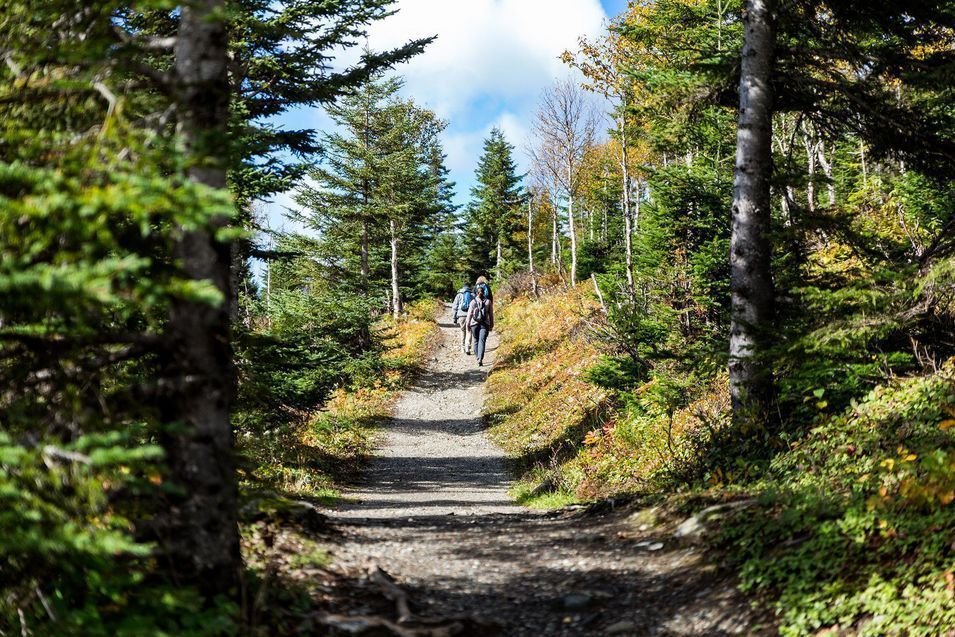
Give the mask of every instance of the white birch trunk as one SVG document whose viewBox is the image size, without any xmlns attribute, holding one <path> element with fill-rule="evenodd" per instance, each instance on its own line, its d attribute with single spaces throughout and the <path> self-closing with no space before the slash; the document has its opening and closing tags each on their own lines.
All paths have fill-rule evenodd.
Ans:
<svg viewBox="0 0 955 637">
<path fill-rule="evenodd" d="M 772 398 L 772 375 L 770 366 L 764 358 L 767 332 L 772 326 L 774 310 L 774 296 L 770 265 L 769 227 L 770 223 L 770 187 L 772 172 L 772 131 L 773 97 L 771 83 L 774 41 L 772 0 L 746 0 L 743 14 L 744 44 L 741 63 L 740 98 L 730 257 L 731 273 L 731 321 L 729 355 L 729 376 L 734 421 L 739 422 L 768 416 Z"/>
<path fill-rule="evenodd" d="M 634 289 L 632 239 L 631 188 L 631 178 L 629 172 L 629 155 L 628 138 L 625 127 L 626 122 L 623 114 L 620 118 L 621 152 L 622 198 L 622 203 L 625 226 L 625 270 L 627 289 L 632 295 Z M 621 107 L 626 108 L 625 101 Z"/>
<path fill-rule="evenodd" d="M 827 194 L 829 207 L 836 205 L 836 191 L 833 179 L 832 167 L 825 155 L 825 145 L 821 141 L 817 148 L 817 158 L 820 165 L 827 180 Z"/>
</svg>

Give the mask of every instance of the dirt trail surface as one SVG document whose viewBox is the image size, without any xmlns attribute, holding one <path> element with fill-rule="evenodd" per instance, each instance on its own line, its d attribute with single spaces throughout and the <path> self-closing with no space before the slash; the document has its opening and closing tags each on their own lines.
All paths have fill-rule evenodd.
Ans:
<svg viewBox="0 0 955 637">
<path fill-rule="evenodd" d="M 419 377 L 415 388 L 405 393 L 396 405 L 395 416 L 387 428 L 379 453 L 364 477 L 358 491 L 349 495 L 357 498 L 358 503 L 341 511 L 341 517 L 381 519 L 444 515 L 475 515 L 493 513 L 515 513 L 520 510 L 507 495 L 508 476 L 502 451 L 484 436 L 481 410 L 484 397 L 484 381 L 493 361 L 498 342 L 496 333 L 490 335 L 483 367 L 478 367 L 474 356 L 466 356 L 461 349 L 461 331 L 447 317 L 441 325 L 441 339 L 434 351 L 428 369 Z"/>
<path fill-rule="evenodd" d="M 332 524 L 339 533 L 332 551 L 333 567 L 342 581 L 358 582 L 348 590 L 328 587 L 329 603 L 338 613 L 321 622 L 334 634 L 387 635 L 705 635 L 758 634 L 743 599 L 701 561 L 699 548 L 674 546 L 658 525 L 626 511 L 573 509 L 544 514 L 518 507 L 507 496 L 509 480 L 502 452 L 484 437 L 481 410 L 487 366 L 480 368 L 460 351 L 460 331 L 445 317 L 441 323 L 442 337 L 429 366 L 415 388 L 402 396 L 377 458 L 352 496 L 358 501 L 330 514 Z M 491 337 L 485 363 L 493 363 L 498 339 Z"/>
</svg>

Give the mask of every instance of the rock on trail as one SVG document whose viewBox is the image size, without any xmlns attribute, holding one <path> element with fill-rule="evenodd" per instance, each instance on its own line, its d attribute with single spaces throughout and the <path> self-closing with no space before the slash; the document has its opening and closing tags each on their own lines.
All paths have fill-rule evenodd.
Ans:
<svg viewBox="0 0 955 637">
<path fill-rule="evenodd" d="M 741 595 L 704 563 L 698 548 L 670 545 L 669 534 L 629 523 L 626 512 L 593 513 L 583 509 L 546 513 L 532 512 L 513 503 L 506 493 L 510 482 L 502 451 L 485 438 L 481 413 L 488 364 L 482 369 L 460 351 L 460 330 L 446 317 L 441 318 L 441 340 L 426 371 L 397 404 L 394 420 L 387 426 L 380 452 L 346 503 L 330 517 L 339 534 L 330 550 L 338 582 L 356 582 L 355 586 L 328 586 L 327 602 L 336 612 L 323 620 L 333 634 L 568 636 L 573 635 L 761 635 Z M 485 363 L 493 363 L 498 341 L 492 334 Z"/>
</svg>

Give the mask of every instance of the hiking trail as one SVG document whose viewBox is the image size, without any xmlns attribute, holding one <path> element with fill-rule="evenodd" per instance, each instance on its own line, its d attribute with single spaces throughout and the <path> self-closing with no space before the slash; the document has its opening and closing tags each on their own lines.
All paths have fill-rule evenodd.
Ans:
<svg viewBox="0 0 955 637">
<path fill-rule="evenodd" d="M 631 511 L 606 509 L 600 513 L 579 507 L 541 514 L 516 505 L 507 495 L 510 479 L 503 452 L 483 435 L 484 380 L 496 357 L 498 334 L 490 335 L 484 368 L 460 351 L 460 331 L 447 316 L 441 315 L 441 338 L 416 386 L 400 398 L 377 455 L 346 503 L 329 515 L 337 535 L 331 548 L 332 568 L 343 579 L 365 582 L 354 590 L 329 590 L 329 602 L 340 614 L 327 622 L 342 634 L 566 636 L 575 635 L 707 635 L 756 634 L 746 601 L 702 560 L 699 548 L 673 546 L 655 525 L 635 522 Z M 388 628 L 364 624 L 367 618 L 384 618 Z M 410 612 L 415 619 L 398 625 L 397 618 Z M 350 623 L 343 618 L 363 618 Z"/>
</svg>

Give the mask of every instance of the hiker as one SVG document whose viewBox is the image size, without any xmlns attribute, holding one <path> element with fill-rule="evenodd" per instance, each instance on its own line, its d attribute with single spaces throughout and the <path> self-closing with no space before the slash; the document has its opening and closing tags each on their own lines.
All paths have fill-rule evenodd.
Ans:
<svg viewBox="0 0 955 637">
<path fill-rule="evenodd" d="M 470 304 L 465 322 L 471 332 L 475 355 L 479 366 L 483 366 L 483 360 L 487 337 L 494 324 L 492 300 L 489 298 L 485 280 L 485 286 L 476 285 L 475 292 L 476 296 Z"/>
<path fill-rule="evenodd" d="M 471 332 L 465 319 L 474 296 L 470 285 L 465 284 L 457 293 L 452 304 L 453 319 L 454 323 L 459 324 L 462 330 L 462 351 L 468 356 L 471 352 Z M 457 323 L 460 315 L 461 322 Z"/>
<path fill-rule="evenodd" d="M 480 275 L 477 279 L 475 283 L 475 291 L 478 287 L 483 288 L 487 299 L 493 303 L 493 296 L 487 279 L 484 275 Z"/>
</svg>

